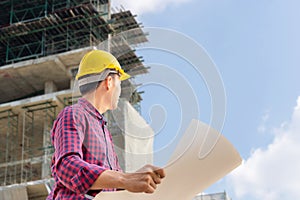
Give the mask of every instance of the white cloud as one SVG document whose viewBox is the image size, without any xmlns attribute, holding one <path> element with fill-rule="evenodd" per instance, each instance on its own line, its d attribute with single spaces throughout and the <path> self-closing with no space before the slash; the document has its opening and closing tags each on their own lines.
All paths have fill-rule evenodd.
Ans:
<svg viewBox="0 0 300 200">
<path fill-rule="evenodd" d="M 152 13 L 159 12 L 164 10 L 168 7 L 174 5 L 179 5 L 190 1 L 192 0 L 112 0 L 112 7 L 115 8 L 120 8 L 120 6 L 122 6 L 126 9 L 132 10 L 131 11 L 135 14 L 139 14 L 139 15 L 147 13 Z"/>
<path fill-rule="evenodd" d="M 297 105 L 294 109 L 294 111 L 290 121 L 279 127 L 276 131 L 274 139 L 272 143 L 268 145 L 267 149 L 258 149 L 254 150 L 248 159 L 228 177 L 228 180 L 232 186 L 238 199 L 242 199 L 244 197 L 250 197 L 254 200 L 258 199 L 271 200 L 294 199 L 300 199 L 300 175 L 299 171 L 300 167 L 300 97 L 298 97 Z"/>
</svg>

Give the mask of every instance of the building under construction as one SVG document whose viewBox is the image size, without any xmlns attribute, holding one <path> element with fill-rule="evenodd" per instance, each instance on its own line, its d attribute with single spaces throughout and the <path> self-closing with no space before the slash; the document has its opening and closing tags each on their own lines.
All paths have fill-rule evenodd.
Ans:
<svg viewBox="0 0 300 200">
<path fill-rule="evenodd" d="M 147 73 L 146 69 L 142 62 L 142 58 L 137 56 L 134 50 L 135 45 L 147 42 L 146 35 L 132 13 L 123 9 L 111 14 L 110 1 L 105 0 L 3 0 L 0 3 L 0 138 L 0 187 L 0 199 L 45 199 L 51 186 L 50 162 L 53 151 L 50 139 L 50 131 L 53 122 L 57 115 L 64 107 L 72 104 L 80 97 L 73 92 L 74 79 L 82 56 L 102 42 L 112 38 L 122 32 L 131 30 L 130 42 L 127 42 L 128 38 L 118 38 L 123 41 L 107 42 L 109 51 L 116 56 L 125 71 L 130 74 L 133 78 L 122 82 L 122 90 L 120 107 L 123 112 L 115 114 L 107 113 L 106 116 L 109 120 L 110 127 L 122 167 L 126 171 L 130 171 L 143 164 L 152 162 L 151 156 L 135 159 L 139 161 L 135 166 L 129 160 L 134 158 L 136 151 L 141 151 L 140 145 L 145 153 L 152 151 L 152 141 L 137 141 L 123 134 L 126 130 L 141 132 L 130 125 L 127 119 L 134 119 L 145 126 L 149 134 L 154 133 L 138 113 L 141 97 L 133 81 L 134 76 Z M 115 115 L 121 122 L 116 123 Z"/>
<path fill-rule="evenodd" d="M 196 196 L 193 200 L 231 200 L 231 199 L 227 194 L 225 191 L 223 192 L 216 193 L 210 194 L 200 194 Z"/>
</svg>

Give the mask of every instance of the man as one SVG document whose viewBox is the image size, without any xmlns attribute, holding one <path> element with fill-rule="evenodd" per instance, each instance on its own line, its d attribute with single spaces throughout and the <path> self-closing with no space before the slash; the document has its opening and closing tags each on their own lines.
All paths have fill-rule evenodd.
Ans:
<svg viewBox="0 0 300 200">
<path fill-rule="evenodd" d="M 121 91 L 121 81 L 131 77 L 123 71 L 120 65 L 115 57 L 107 52 L 99 50 L 92 50 L 82 58 L 76 78 L 78 81 L 79 87 L 82 97 L 77 104 L 67 107 L 60 113 L 54 123 L 51 133 L 51 137 L 55 150 L 52 160 L 51 168 L 55 183 L 53 188 L 47 199 L 71 199 L 76 200 L 91 199 L 98 193 L 102 191 L 115 191 L 119 189 L 124 189 L 133 192 L 138 192 L 153 193 L 161 180 L 165 176 L 164 170 L 151 165 L 147 165 L 135 173 L 123 173 L 119 165 L 118 160 L 112 142 L 112 138 L 106 126 L 106 121 L 102 114 L 108 110 L 116 109 Z"/>
</svg>

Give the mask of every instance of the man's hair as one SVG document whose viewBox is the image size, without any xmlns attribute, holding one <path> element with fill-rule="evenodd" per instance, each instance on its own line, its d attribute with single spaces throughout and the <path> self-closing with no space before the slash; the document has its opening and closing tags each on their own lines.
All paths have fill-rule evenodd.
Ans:
<svg viewBox="0 0 300 200">
<path fill-rule="evenodd" d="M 79 88 L 81 95 L 84 95 L 91 92 L 95 91 L 99 86 L 103 80 L 101 81 L 95 82 L 86 84 L 79 87 Z M 113 78 L 115 77 L 113 76 L 117 74 L 115 73 L 109 73 L 106 78 L 109 76 L 111 76 Z M 88 75 L 84 76 L 80 78 L 79 79 L 79 80 L 86 77 L 90 76 L 91 75 Z"/>
<path fill-rule="evenodd" d="M 84 95 L 88 93 L 92 92 L 97 89 L 101 82 L 100 80 L 99 82 L 95 82 L 86 84 L 79 87 L 79 88 L 81 95 Z"/>
</svg>

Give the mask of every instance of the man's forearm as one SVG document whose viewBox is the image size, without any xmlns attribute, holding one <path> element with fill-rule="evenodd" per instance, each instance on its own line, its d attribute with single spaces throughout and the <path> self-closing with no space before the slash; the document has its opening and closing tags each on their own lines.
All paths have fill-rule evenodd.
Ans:
<svg viewBox="0 0 300 200">
<path fill-rule="evenodd" d="M 131 192 L 139 192 L 152 193 L 156 190 L 157 184 L 161 184 L 161 179 L 165 177 L 164 170 L 150 165 L 147 165 L 137 172 L 133 173 L 125 173 L 117 171 L 109 170 L 102 172 L 91 187 L 90 190 L 97 190 L 107 188 L 125 189 Z"/>
<path fill-rule="evenodd" d="M 98 190 L 107 188 L 111 188 L 124 189 L 124 173 L 122 172 L 110 170 L 106 170 L 102 172 L 91 187 L 90 190 Z"/>
</svg>

